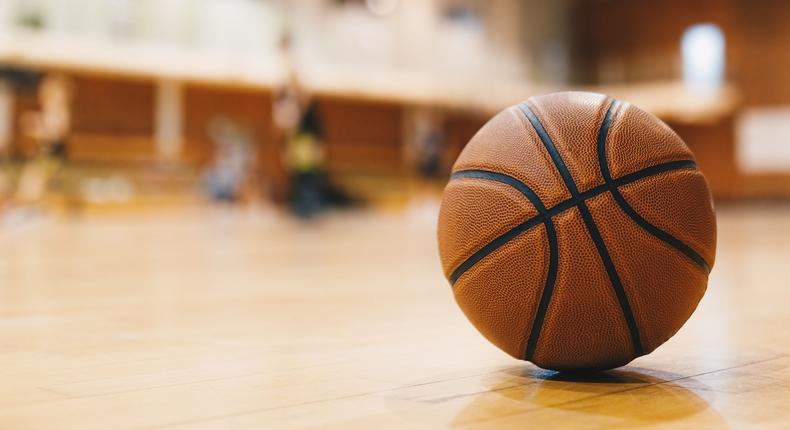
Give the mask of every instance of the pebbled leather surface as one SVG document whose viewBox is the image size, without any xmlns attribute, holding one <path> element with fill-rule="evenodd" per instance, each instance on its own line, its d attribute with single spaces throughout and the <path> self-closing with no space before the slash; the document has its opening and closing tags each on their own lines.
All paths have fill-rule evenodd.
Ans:
<svg viewBox="0 0 790 430">
<path fill-rule="evenodd" d="M 545 227 L 540 226 L 525 233 L 496 251 L 467 272 L 456 282 L 454 289 L 456 301 L 469 319 L 487 339 L 507 353 L 516 358 L 522 358 L 527 338 L 523 334 L 529 332 L 545 280 L 545 274 L 548 263 Z M 491 288 L 491 285 L 508 285 L 508 288 Z"/>
<path fill-rule="evenodd" d="M 555 288 L 548 305 L 532 361 L 544 368 L 572 370 L 621 366 L 636 357 L 625 319 L 602 260 L 576 207 L 553 215 L 560 250 Z M 707 273 L 677 249 L 643 229 L 618 204 L 608 192 L 586 200 L 628 298 L 645 352 L 649 352 L 671 337 L 692 313 L 706 288 Z M 453 286 L 459 306 L 482 334 L 511 355 L 523 359 L 524 346 L 531 333 L 535 313 L 547 276 L 548 245 L 544 225 L 539 224 L 514 238 L 473 265 Z M 514 176 L 534 190 L 548 209 L 571 196 L 539 137 L 518 107 L 511 107 L 498 114 L 473 137 L 454 166 L 454 172 L 475 169 L 489 170 Z M 438 232 L 443 269 L 448 274 L 501 233 L 536 213 L 524 196 L 515 194 L 503 184 L 463 184 L 469 179 L 458 179 L 448 183 L 439 221 Z M 699 172 L 686 169 L 660 173 L 619 188 L 624 198 L 643 219 L 692 248 L 712 266 L 715 255 L 715 217 L 707 185 Z M 604 183 L 598 164 L 596 138 L 612 98 L 593 93 L 561 93 L 532 98 L 527 102 L 552 139 L 581 193 Z M 625 102 L 615 111 L 604 150 L 613 179 L 668 161 L 693 160 L 691 152 L 677 135 L 657 118 Z"/>
<path fill-rule="evenodd" d="M 537 214 L 537 211 L 523 195 L 515 189 L 502 183 L 470 178 L 451 181 L 445 190 L 439 215 L 439 225 L 453 225 L 453 234 L 439 235 L 439 250 L 445 276 L 449 278 L 451 271 L 476 250 L 480 244 L 487 243 L 523 221 Z"/>
<path fill-rule="evenodd" d="M 555 291 L 547 311 L 546 318 L 533 360 L 538 366 L 559 370 L 566 370 L 615 367 L 628 363 L 634 356 L 629 334 L 616 298 L 599 256 L 579 213 L 575 208 L 555 217 L 560 257 Z"/>
<path fill-rule="evenodd" d="M 677 171 L 655 177 L 647 178 L 620 188 L 621 193 L 635 210 L 652 224 L 671 234 L 693 248 L 697 252 L 711 265 L 715 262 L 716 232 L 715 213 L 711 206 L 712 199 L 704 176 L 698 171 Z"/>
<path fill-rule="evenodd" d="M 654 165 L 669 161 L 686 160 L 694 160 L 693 154 L 679 136 L 668 126 L 656 117 L 629 103 L 623 102 L 610 129 L 606 147 L 606 152 L 612 177 L 617 178 L 626 174 Z"/>
<path fill-rule="evenodd" d="M 537 135 L 523 115 L 516 107 L 510 107 L 498 114 L 490 121 L 471 139 L 458 158 L 453 168 L 453 172 L 477 169 L 490 170 L 510 175 L 524 182 L 537 194 L 547 207 L 552 206 L 570 197 L 569 192 L 563 187 L 556 187 L 563 182 L 558 172 L 552 168 L 553 164 L 549 155 L 541 143 Z"/>
<path fill-rule="evenodd" d="M 607 96 L 601 94 L 577 92 L 563 92 L 540 97 L 540 103 L 528 103 L 547 131 L 552 138 L 579 189 L 584 190 L 603 183 L 598 164 L 596 150 L 596 145 L 589 144 L 596 141 L 599 126 L 603 120 L 610 100 Z"/>
<path fill-rule="evenodd" d="M 643 230 L 618 209 L 611 195 L 605 194 L 588 201 L 589 206 L 608 248 L 628 296 L 640 332 L 645 353 L 649 353 L 676 333 L 693 312 L 706 289 L 707 275 L 690 260 L 673 248 Z M 676 175 L 680 172 L 672 172 L 666 175 Z"/>
</svg>

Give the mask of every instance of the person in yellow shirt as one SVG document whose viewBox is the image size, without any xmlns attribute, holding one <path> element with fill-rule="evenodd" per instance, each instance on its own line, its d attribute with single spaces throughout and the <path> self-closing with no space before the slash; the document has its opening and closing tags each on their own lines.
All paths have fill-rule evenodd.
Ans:
<svg viewBox="0 0 790 430">
<path fill-rule="evenodd" d="M 319 212 L 326 205 L 326 176 L 324 166 L 325 155 L 322 142 L 324 133 L 319 106 L 301 86 L 291 58 L 291 46 L 290 37 L 286 34 L 282 39 L 280 47 L 285 78 L 282 86 L 275 91 L 273 111 L 275 125 L 279 128 L 284 141 L 283 162 L 290 179 L 290 203 L 292 211 L 299 217 L 310 218 Z"/>
</svg>

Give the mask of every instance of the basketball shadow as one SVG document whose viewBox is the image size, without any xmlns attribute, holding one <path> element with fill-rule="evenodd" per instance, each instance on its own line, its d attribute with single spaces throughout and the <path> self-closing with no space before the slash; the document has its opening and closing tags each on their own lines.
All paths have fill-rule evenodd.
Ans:
<svg viewBox="0 0 790 430">
<path fill-rule="evenodd" d="M 714 393 L 698 381 L 675 374 L 631 367 L 603 372 L 576 374 L 552 372 L 530 366 L 518 369 L 509 369 L 489 376 L 482 382 L 488 387 L 488 391 L 479 395 L 456 416 L 455 423 L 467 423 L 481 420 L 498 419 L 505 420 L 508 425 L 521 423 L 532 426 L 543 424 L 564 427 L 608 427 L 612 425 L 641 426 L 681 420 L 685 420 L 694 427 L 717 429 L 729 428 L 723 418 L 708 405 Z M 691 385 L 708 399 L 672 381 L 681 379 L 686 386 Z"/>
</svg>

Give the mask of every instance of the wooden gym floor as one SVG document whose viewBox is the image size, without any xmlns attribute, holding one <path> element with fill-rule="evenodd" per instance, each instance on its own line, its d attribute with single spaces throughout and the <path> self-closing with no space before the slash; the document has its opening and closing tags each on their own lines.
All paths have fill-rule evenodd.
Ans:
<svg viewBox="0 0 790 430">
<path fill-rule="evenodd" d="M 720 207 L 719 252 L 706 297 L 688 324 L 665 346 L 621 369 L 592 377 L 572 379 L 509 358 L 482 339 L 459 312 L 441 275 L 436 253 L 433 210 L 430 205 L 401 215 L 366 212 L 332 215 L 308 227 L 282 217 L 199 209 L 144 215 L 112 214 L 34 221 L 0 228 L 0 429 L 236 429 L 331 428 L 341 429 L 526 428 L 790 428 L 790 247 L 790 207 Z"/>
</svg>

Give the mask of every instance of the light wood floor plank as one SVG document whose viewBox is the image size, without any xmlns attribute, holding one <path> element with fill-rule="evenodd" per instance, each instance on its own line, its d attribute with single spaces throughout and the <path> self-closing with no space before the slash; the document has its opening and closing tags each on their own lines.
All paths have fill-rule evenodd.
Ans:
<svg viewBox="0 0 790 430">
<path fill-rule="evenodd" d="M 435 211 L 428 206 L 402 214 L 370 212 L 334 214 L 309 226 L 280 216 L 198 209 L 143 215 L 104 214 L 81 219 L 49 219 L 0 230 L 0 429 L 189 429 L 334 428 L 339 429 L 528 428 L 787 428 L 790 421 L 790 333 L 788 244 L 790 240 L 790 207 L 726 207 L 719 210 L 719 252 L 706 297 L 687 325 L 663 347 L 623 368 L 600 376 L 571 379 L 509 358 L 485 341 L 461 315 L 439 270 L 435 244 Z"/>
</svg>

